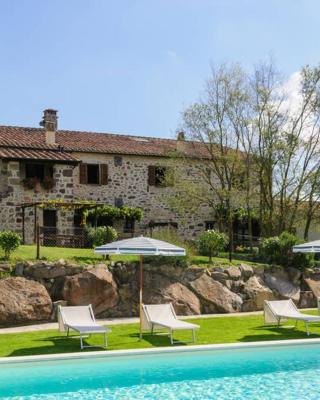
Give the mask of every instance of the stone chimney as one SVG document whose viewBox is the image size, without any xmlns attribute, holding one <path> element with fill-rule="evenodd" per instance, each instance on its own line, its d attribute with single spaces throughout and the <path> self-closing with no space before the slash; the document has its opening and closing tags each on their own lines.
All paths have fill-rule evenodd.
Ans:
<svg viewBox="0 0 320 400">
<path fill-rule="evenodd" d="M 184 152 L 185 148 L 185 132 L 183 131 L 181 131 L 177 133 L 177 137 L 176 150 L 181 153 Z"/>
<path fill-rule="evenodd" d="M 177 140 L 180 141 L 184 141 L 185 139 L 185 132 L 183 131 L 179 131 L 181 132 L 178 132 L 177 136 Z"/>
<path fill-rule="evenodd" d="M 46 144 L 51 145 L 57 144 L 56 143 L 56 139 L 57 121 L 58 117 L 57 116 L 57 110 L 50 109 L 46 109 L 43 113 L 43 118 L 41 122 L 40 121 L 40 126 L 43 126 L 45 130 L 45 136 Z"/>
</svg>

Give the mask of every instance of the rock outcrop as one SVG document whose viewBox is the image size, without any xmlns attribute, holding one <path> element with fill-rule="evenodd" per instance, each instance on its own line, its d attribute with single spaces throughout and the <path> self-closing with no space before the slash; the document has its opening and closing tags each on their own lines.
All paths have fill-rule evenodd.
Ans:
<svg viewBox="0 0 320 400">
<path fill-rule="evenodd" d="M 100 315 L 105 311 L 112 308 L 118 303 L 119 297 L 116 284 L 110 271 L 104 267 L 99 266 L 87 270 L 81 273 L 70 276 L 64 277 L 62 281 L 59 282 L 60 298 L 66 301 L 70 305 L 82 305 L 91 304 L 96 315 Z M 57 292 L 55 294 L 57 297 Z"/>
<path fill-rule="evenodd" d="M 48 320 L 50 318 L 52 310 L 52 302 L 46 288 L 38 282 L 20 277 L 10 277 L 0 280 L 0 325 L 19 324 L 34 321 Z"/>
<path fill-rule="evenodd" d="M 264 274 L 264 279 L 268 287 L 272 290 L 277 294 L 279 298 L 284 299 L 288 299 L 290 298 L 297 302 L 299 301 L 300 295 L 300 285 L 297 281 L 292 279 L 289 274 L 289 271 L 287 271 L 283 268 L 276 268 Z"/>
<path fill-rule="evenodd" d="M 195 266 L 185 268 L 169 265 L 153 266 L 148 264 L 144 265 L 143 299 L 144 303 L 172 303 L 178 315 L 195 315 L 203 313 L 225 313 L 262 310 L 265 300 L 292 298 L 299 307 L 312 307 L 316 305 L 316 297 L 320 297 L 320 269 L 307 269 L 302 273 L 299 269 L 267 266 L 253 266 L 242 263 L 239 267 L 222 265 L 211 269 Z M 96 315 L 100 317 L 125 317 L 138 315 L 139 293 L 139 275 L 137 265 L 124 263 L 119 261 L 108 267 L 104 264 L 92 265 L 77 265 L 61 260 L 57 262 L 31 262 L 17 263 L 15 270 L 16 277 L 0 279 L 0 324 L 16 324 L 38 320 L 48 320 L 56 315 L 56 309 L 59 304 L 75 305 L 92 304 Z M 11 273 L 11 266 L 5 266 L 2 273 L 4 277 Z M 52 300 L 55 304 L 52 312 Z"/>
<path fill-rule="evenodd" d="M 190 286 L 194 291 L 203 301 L 203 308 L 205 313 L 226 313 L 241 311 L 242 301 L 241 297 L 231 291 L 225 286 L 219 282 L 214 280 L 210 276 L 206 274 L 202 274 L 199 278 L 191 282 L 190 281 Z"/>
<path fill-rule="evenodd" d="M 243 311 L 252 311 L 263 310 L 264 300 L 272 300 L 276 298 L 272 290 L 264 283 L 260 277 L 256 276 L 251 276 L 248 281 L 244 283 L 243 289 L 242 291 L 244 295 L 243 307 Z"/>
</svg>

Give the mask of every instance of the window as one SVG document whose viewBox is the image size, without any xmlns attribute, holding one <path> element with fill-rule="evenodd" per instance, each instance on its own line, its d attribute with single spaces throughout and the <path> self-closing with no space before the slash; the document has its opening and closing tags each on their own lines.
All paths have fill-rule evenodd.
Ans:
<svg viewBox="0 0 320 400">
<path fill-rule="evenodd" d="M 44 209 L 43 212 L 43 225 L 44 227 L 55 228 L 57 223 L 57 214 L 56 210 Z"/>
<path fill-rule="evenodd" d="M 99 184 L 99 165 L 89 164 L 87 166 L 87 183 L 90 184 Z"/>
<path fill-rule="evenodd" d="M 123 208 L 123 199 L 121 198 L 115 198 L 115 207 L 121 208 L 122 206 Z"/>
<path fill-rule="evenodd" d="M 173 176 L 172 172 L 173 172 L 172 168 L 161 166 L 149 166 L 148 169 L 148 182 L 150 186 L 162 187 L 171 186 L 173 185 Z"/>
<path fill-rule="evenodd" d="M 205 224 L 205 230 L 210 230 L 215 229 L 215 225 L 216 225 L 215 221 L 206 221 Z"/>
<path fill-rule="evenodd" d="M 126 233 L 132 233 L 134 232 L 135 220 L 130 218 L 126 218 L 124 222 L 124 227 L 123 232 Z"/>
<path fill-rule="evenodd" d="M 106 164 L 89 164 L 81 163 L 80 166 L 80 183 L 83 184 L 94 184 L 107 185 L 108 183 L 108 165 Z"/>
<path fill-rule="evenodd" d="M 114 159 L 114 165 L 117 166 L 122 166 L 122 157 L 120 156 L 115 156 Z"/>
<path fill-rule="evenodd" d="M 38 181 L 43 182 L 45 177 L 53 177 L 53 169 L 52 165 L 48 164 L 32 163 L 26 163 L 25 168 L 25 178 L 28 179 L 36 178 Z"/>
</svg>

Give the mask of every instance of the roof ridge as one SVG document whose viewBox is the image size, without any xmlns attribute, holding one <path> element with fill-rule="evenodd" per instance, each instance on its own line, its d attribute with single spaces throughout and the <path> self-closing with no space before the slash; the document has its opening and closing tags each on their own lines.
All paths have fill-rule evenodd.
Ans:
<svg viewBox="0 0 320 400">
<path fill-rule="evenodd" d="M 134 138 L 149 139 L 153 139 L 167 141 L 177 141 L 177 139 L 175 138 L 164 138 L 156 136 L 151 136 L 137 135 L 126 133 L 119 133 L 100 131 L 75 130 L 69 129 L 59 129 L 56 131 L 58 134 L 63 132 L 70 133 L 79 133 L 90 134 L 107 135 L 112 136 L 129 137 Z M 21 126 L 13 125 L 0 125 L 0 128 L 22 129 L 28 130 L 32 130 L 45 132 L 44 128 L 38 127 Z M 191 141 L 185 140 L 188 142 L 193 142 Z"/>
<path fill-rule="evenodd" d="M 129 137 L 134 139 L 137 138 L 146 139 L 157 140 L 175 142 L 178 140 L 174 138 L 165 138 L 153 136 L 150 136 L 136 135 L 124 133 L 118 133 L 102 132 L 86 131 L 70 130 L 60 129 L 62 130 L 57 130 L 57 133 L 61 132 L 74 133 L 94 134 L 101 135 L 115 136 L 124 137 Z M 185 140 L 188 142 L 193 142 L 191 141 Z"/>
</svg>

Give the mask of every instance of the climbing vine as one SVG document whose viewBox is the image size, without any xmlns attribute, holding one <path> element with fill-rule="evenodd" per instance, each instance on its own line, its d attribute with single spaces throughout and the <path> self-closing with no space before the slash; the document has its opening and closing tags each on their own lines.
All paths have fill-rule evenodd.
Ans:
<svg viewBox="0 0 320 400">
<path fill-rule="evenodd" d="M 141 221 L 143 217 L 143 211 L 141 208 L 127 207 L 126 206 L 120 207 L 114 207 L 107 205 L 98 205 L 94 202 L 85 200 L 79 201 L 69 203 L 62 199 L 52 199 L 36 205 L 43 209 L 50 209 L 54 210 L 57 209 L 66 211 L 70 211 L 78 209 L 82 209 L 82 219 L 81 224 L 86 226 L 87 218 L 90 217 L 105 217 L 111 220 L 122 219 L 130 219 L 138 221 Z"/>
<path fill-rule="evenodd" d="M 97 206 L 96 208 L 86 209 L 83 212 L 83 217 L 82 224 L 85 225 L 86 221 L 89 216 L 105 217 L 111 220 L 120 219 L 132 219 L 137 221 L 141 221 L 143 217 L 143 210 L 139 208 L 129 207 L 124 206 L 122 207 L 114 207 L 106 205 L 101 206 Z"/>
<path fill-rule="evenodd" d="M 36 205 L 40 208 L 44 209 L 50 209 L 54 210 L 57 209 L 67 211 L 89 207 L 93 207 L 97 204 L 93 201 L 81 200 L 74 203 L 71 202 L 69 203 L 62 199 L 51 199 L 39 204 Z"/>
</svg>

